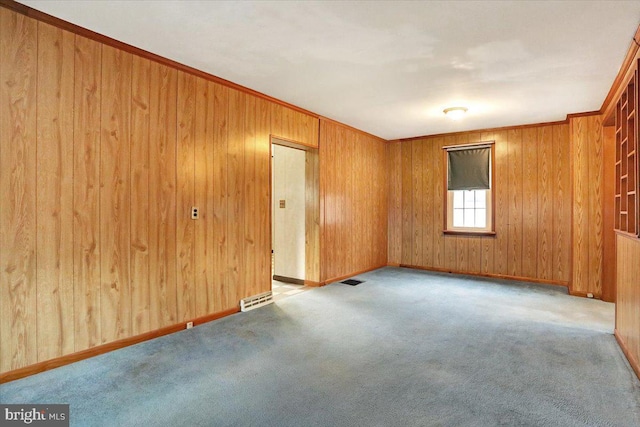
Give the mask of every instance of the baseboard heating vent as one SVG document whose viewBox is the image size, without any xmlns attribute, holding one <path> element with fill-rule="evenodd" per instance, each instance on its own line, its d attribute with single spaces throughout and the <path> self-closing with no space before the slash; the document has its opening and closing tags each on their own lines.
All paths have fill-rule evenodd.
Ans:
<svg viewBox="0 0 640 427">
<path fill-rule="evenodd" d="M 272 291 L 268 291 L 268 292 L 245 298 L 240 301 L 241 311 L 246 312 L 262 306 L 267 305 L 273 302 L 273 298 Z"/>
</svg>

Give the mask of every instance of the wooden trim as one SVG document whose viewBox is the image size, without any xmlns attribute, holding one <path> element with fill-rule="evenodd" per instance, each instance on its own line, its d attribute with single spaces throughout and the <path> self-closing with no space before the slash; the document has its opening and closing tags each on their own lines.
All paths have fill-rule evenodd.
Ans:
<svg viewBox="0 0 640 427">
<path fill-rule="evenodd" d="M 387 266 L 390 267 L 400 267 L 400 264 L 398 263 L 387 263 Z"/>
<path fill-rule="evenodd" d="M 443 177 L 444 181 L 443 186 L 443 235 L 474 236 L 478 237 L 483 236 L 496 236 L 495 227 L 495 214 L 496 210 L 495 205 L 495 171 L 496 167 L 495 158 L 495 153 L 496 149 L 495 140 L 488 140 L 475 143 L 463 144 L 458 146 L 454 145 L 443 147 L 443 151 L 444 155 L 443 160 Z M 491 159 L 491 183 L 490 187 L 491 207 L 491 230 L 472 231 L 466 230 L 448 230 L 449 195 L 448 184 L 448 159 L 447 157 L 449 150 L 446 148 L 463 147 L 486 146 L 490 147 Z"/>
<path fill-rule="evenodd" d="M 315 118 L 320 118 L 318 114 L 312 112 L 280 100 L 265 94 L 205 72 L 136 47 L 79 26 L 16 2 L 12 0 L 0 0 L 0 6 L 26 16 L 101 43 L 150 60 L 205 79 L 283 106 Z"/>
<path fill-rule="evenodd" d="M 467 236 L 474 237 L 495 237 L 497 232 L 493 231 L 468 231 L 448 230 L 443 230 L 443 234 L 446 235 Z"/>
<path fill-rule="evenodd" d="M 435 134 L 430 134 L 412 137 L 402 138 L 390 141 L 388 142 L 410 142 L 415 140 L 419 140 L 439 137 L 463 135 L 465 134 L 480 133 L 487 132 L 487 133 L 521 129 L 567 124 L 569 120 L 565 119 L 560 121 L 544 122 L 530 124 L 507 126 L 493 128 L 475 129 L 455 132 Z"/>
<path fill-rule="evenodd" d="M 635 61 L 640 55 L 640 46 L 637 44 L 640 43 L 640 25 L 639 25 L 631 41 L 625 57 L 610 89 L 600 109 L 600 112 L 603 116 L 603 122 L 608 122 L 611 118 L 615 105 L 621 94 L 622 90 L 626 89 L 626 86 L 630 76 L 633 73 Z"/>
<path fill-rule="evenodd" d="M 468 149 L 473 148 L 489 148 L 495 145 L 495 141 L 480 141 L 482 142 L 464 144 L 443 146 L 442 149 L 448 151 L 456 151 Z"/>
<path fill-rule="evenodd" d="M 355 272 L 349 274 L 328 279 L 323 283 L 328 284 L 329 284 L 343 280 L 351 277 L 381 268 L 386 267 L 386 263 L 375 267 Z"/>
<path fill-rule="evenodd" d="M 318 149 L 318 146 L 288 138 L 282 137 L 271 133 L 270 138 L 271 145 L 272 144 L 283 146 L 294 149 L 305 151 L 311 151 L 311 149 Z"/>
<path fill-rule="evenodd" d="M 567 121 L 571 119 L 582 117 L 587 117 L 601 114 L 600 110 L 596 111 L 592 111 L 588 112 L 576 113 L 567 114 Z"/>
<path fill-rule="evenodd" d="M 639 241 L 640 239 L 637 235 L 630 233 L 618 230 L 614 230 L 616 234 L 616 235 L 635 241 Z"/>
<path fill-rule="evenodd" d="M 102 354 L 163 336 L 185 329 L 187 322 L 185 321 L 142 334 L 108 343 L 77 352 L 31 365 L 21 368 L 0 374 L 0 384 L 12 381 L 39 373 L 79 361 Z M 209 322 L 239 312 L 239 308 L 236 307 L 193 319 L 192 321 L 194 326 Z"/>
<path fill-rule="evenodd" d="M 592 297 L 588 297 L 588 292 L 581 291 L 577 291 L 569 289 L 569 293 L 571 296 L 575 296 L 580 297 L 592 299 L 601 299 L 601 295 L 599 294 L 592 293 Z"/>
<path fill-rule="evenodd" d="M 382 142 L 388 142 L 388 140 L 359 129 L 353 127 L 332 119 L 323 116 L 319 116 L 320 121 L 326 121 L 337 125 L 342 126 L 358 133 L 360 133 L 373 138 L 377 139 Z"/>
<path fill-rule="evenodd" d="M 633 355 L 629 350 L 624 340 L 619 333 L 617 327 L 614 331 L 614 335 L 619 345 L 627 359 L 631 367 L 634 371 L 637 377 L 640 379 L 640 365 L 639 361 L 635 359 Z"/>
<path fill-rule="evenodd" d="M 312 287 L 321 287 L 326 285 L 326 283 L 324 282 L 318 282 L 307 280 L 305 280 L 304 283 L 305 286 Z"/>
<path fill-rule="evenodd" d="M 305 285 L 305 281 L 306 280 L 287 277 L 285 276 L 273 275 L 273 280 L 280 281 L 278 282 L 290 283 L 300 285 Z"/>
<path fill-rule="evenodd" d="M 464 275 L 502 279 L 521 281 L 539 284 L 555 285 L 556 286 L 567 287 L 568 282 L 562 281 L 558 281 L 517 276 L 489 273 L 482 273 L 462 271 L 453 269 L 419 266 L 404 264 L 400 264 L 400 267 L 421 270 Z"/>
</svg>

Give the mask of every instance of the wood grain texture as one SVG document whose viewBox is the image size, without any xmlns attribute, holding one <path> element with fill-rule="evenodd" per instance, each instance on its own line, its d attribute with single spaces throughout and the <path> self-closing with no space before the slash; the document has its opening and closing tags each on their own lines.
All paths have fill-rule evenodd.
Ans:
<svg viewBox="0 0 640 427">
<path fill-rule="evenodd" d="M 257 98 L 255 111 L 256 117 L 256 134 L 255 157 L 256 167 L 255 174 L 256 196 L 255 200 L 257 211 L 253 216 L 256 228 L 255 241 L 256 258 L 255 263 L 257 287 L 255 294 L 266 292 L 271 289 L 271 193 L 270 189 L 271 181 L 271 146 L 270 142 L 271 124 L 271 113 L 268 101 Z M 317 150 L 315 152 L 314 166 L 311 167 L 313 175 L 313 184 L 307 183 L 307 199 L 314 206 L 308 206 L 306 211 L 308 214 L 307 219 L 310 225 L 307 229 L 309 233 L 306 237 L 308 241 L 306 248 L 306 265 L 308 277 L 320 277 L 320 259 L 319 238 L 320 234 L 319 187 L 318 181 L 319 176 Z"/>
<path fill-rule="evenodd" d="M 571 277 L 571 257 L 572 203 L 571 156 L 569 134 L 569 125 L 557 125 L 552 128 L 553 138 L 554 180 L 553 204 L 554 208 L 553 215 L 553 223 L 554 237 L 552 241 L 553 271 L 553 279 L 559 281 L 569 281 Z"/>
<path fill-rule="evenodd" d="M 149 174 L 149 203 L 155 213 L 149 217 L 150 307 L 150 329 L 156 329 L 177 323 L 177 286 L 176 255 L 176 165 L 177 111 L 177 71 L 151 62 L 150 75 L 150 96 L 149 113 L 150 117 Z"/>
<path fill-rule="evenodd" d="M 392 265 L 400 264 L 401 260 L 402 246 L 402 158 L 401 145 L 398 141 L 386 144 L 389 177 L 388 184 L 389 185 L 388 230 L 389 235 L 388 252 L 388 263 Z M 433 185 L 431 190 L 433 192 Z"/>
<path fill-rule="evenodd" d="M 522 129 L 522 228 L 522 276 L 535 278 L 537 277 L 538 247 L 538 234 L 540 231 L 538 223 L 538 168 L 542 166 L 538 163 L 538 148 L 539 144 L 538 135 L 538 129 L 534 128 Z"/>
<path fill-rule="evenodd" d="M 614 230 L 615 224 L 615 161 L 616 152 L 615 129 L 613 126 L 603 127 L 603 241 L 603 252 L 602 297 L 604 301 L 616 303 L 616 234 Z"/>
<path fill-rule="evenodd" d="M 563 245 L 557 249 L 557 260 L 552 253 L 555 235 L 551 231 L 556 223 L 570 230 L 571 215 L 568 200 L 561 203 L 557 212 L 553 208 L 558 202 L 553 198 L 569 188 L 570 177 L 567 173 L 555 177 L 553 165 L 559 152 L 565 170 L 570 170 L 568 150 L 569 142 L 568 126 L 562 124 L 554 137 L 555 126 L 528 127 L 494 132 L 472 132 L 399 142 L 396 155 L 401 159 L 397 180 L 401 182 L 398 218 L 402 228 L 400 236 L 401 264 L 440 271 L 448 271 L 488 275 L 492 277 L 514 277 L 547 283 L 568 284 L 570 248 L 563 237 L 570 235 L 566 231 L 557 241 Z M 495 180 L 493 190 L 495 194 L 495 236 L 465 236 L 443 235 L 445 199 L 445 158 L 442 146 L 495 140 Z M 560 272 L 557 278 L 552 277 L 555 266 Z M 541 241 L 545 242 L 541 256 L 539 248 Z M 414 244 L 415 239 L 421 239 L 421 247 Z M 422 183 L 418 191 L 414 188 L 417 182 Z M 539 220 L 542 210 L 544 221 Z M 418 147 L 428 147 L 424 152 Z M 424 171 L 430 172 L 427 178 Z M 556 218 L 557 213 L 564 217 Z"/>
<path fill-rule="evenodd" d="M 305 281 L 320 282 L 320 203 L 319 180 L 319 155 L 317 150 L 309 150 L 305 152 Z"/>
<path fill-rule="evenodd" d="M 36 279 L 36 128 L 37 36 L 37 22 L 31 19 L 0 8 L 0 62 L 4 62 L 0 70 L 0 170 L 0 249 L 0 298 L 1 312 L 0 326 L 2 341 L 2 348 L 0 356 L 0 370 L 16 369 L 37 362 Z"/>
<path fill-rule="evenodd" d="M 256 246 L 256 240 L 257 230 L 255 218 L 261 214 L 261 207 L 257 202 L 256 181 L 256 100 L 252 97 L 247 97 L 245 103 L 243 147 L 243 168 L 241 172 L 243 176 L 242 190 L 243 222 L 243 243 L 242 250 L 243 254 L 242 269 L 242 282 L 245 287 L 239 299 L 258 294 L 259 286 L 255 267 L 257 259 Z M 269 209 L 268 205 L 263 208 Z"/>
<path fill-rule="evenodd" d="M 319 123 L 319 119 L 276 103 L 270 103 L 271 134 L 279 138 L 292 141 L 312 148 L 318 148 Z"/>
<path fill-rule="evenodd" d="M 322 184 L 321 198 L 324 209 L 324 222 L 331 225 L 324 227 L 321 235 L 322 271 L 321 281 L 331 281 L 339 277 L 386 265 L 388 243 L 386 229 L 387 222 L 388 190 L 386 183 L 386 148 L 384 142 L 330 121 L 321 121 L 320 159 L 320 177 Z M 330 175 L 335 174 L 336 169 L 342 171 L 343 179 L 333 179 Z"/>
<path fill-rule="evenodd" d="M 522 277 L 522 272 L 523 256 L 522 252 L 523 238 L 523 213 L 522 206 L 523 196 L 522 151 L 522 129 L 515 129 L 508 131 L 509 180 L 508 213 L 509 228 L 508 226 L 508 274 L 517 277 Z"/>
<path fill-rule="evenodd" d="M 150 117 L 149 113 L 150 99 L 150 82 L 151 62 L 135 55 L 132 59 L 131 92 L 131 135 L 130 142 L 131 146 L 130 157 L 131 168 L 130 195 L 132 201 L 131 206 L 130 268 L 131 274 L 131 322 L 132 334 L 140 334 L 150 330 L 150 277 L 149 254 L 149 227 L 150 211 L 155 211 L 149 204 L 149 149 Z"/>
<path fill-rule="evenodd" d="M 194 258 L 195 316 L 199 317 L 215 310 L 214 293 L 214 277 L 215 273 L 213 260 L 214 242 L 214 223 L 213 219 L 214 205 L 214 129 L 213 119 L 215 115 L 214 99 L 215 95 L 215 85 L 199 77 L 196 81 L 195 95 L 194 162 L 194 205 L 198 207 L 200 218 L 192 222 L 194 227 Z"/>
<path fill-rule="evenodd" d="M 74 66 L 74 55 L 75 37 L 71 34 L 46 24 L 38 23 L 38 69 L 47 71 L 38 73 L 37 92 L 37 190 L 37 289 L 38 311 L 37 320 L 38 348 L 38 362 L 74 352 L 73 286 L 66 286 L 73 283 L 73 228 L 73 144 L 68 143 L 73 140 Z"/>
<path fill-rule="evenodd" d="M 75 351 L 86 349 L 102 343 L 100 315 L 101 246 L 100 237 L 100 186 L 101 116 L 101 62 L 102 52 L 101 45 L 88 39 L 76 36 L 75 45 L 74 124 L 74 136 L 73 140 L 74 164 L 73 180 L 74 242 L 73 258 L 74 262 L 74 333 Z"/>
<path fill-rule="evenodd" d="M 537 273 L 536 277 L 549 280 L 553 278 L 552 245 L 552 241 L 554 233 L 553 227 L 554 209 L 553 199 L 554 167 L 553 144 L 553 127 L 544 127 L 538 129 L 538 147 L 537 194 L 537 225 L 538 229 L 537 238 Z"/>
<path fill-rule="evenodd" d="M 227 237 L 228 241 L 227 254 L 227 281 L 230 290 L 228 304 L 239 303 L 238 295 L 245 295 L 247 287 L 243 282 L 244 215 L 243 191 L 244 187 L 244 132 L 246 104 L 246 94 L 230 89 L 228 101 L 229 105 L 227 155 L 228 178 L 227 185 L 228 194 L 227 205 Z"/>
<path fill-rule="evenodd" d="M 196 84 L 197 78 L 182 72 L 178 72 L 177 101 L 177 158 L 176 217 L 177 293 L 177 309 L 178 321 L 183 321 L 195 317 L 196 308 L 195 304 L 196 294 L 194 280 L 195 276 L 194 261 L 195 252 L 194 223 L 191 217 L 191 207 L 195 206 L 194 200 L 195 194 L 194 174 L 195 164 L 195 110 Z"/>
<path fill-rule="evenodd" d="M 579 293 L 592 293 L 595 297 L 600 298 L 602 293 L 603 227 L 602 200 L 603 172 L 602 145 L 602 125 L 600 116 L 587 116 L 570 119 L 571 139 L 571 158 L 573 165 L 573 222 L 572 226 L 573 234 L 572 241 L 573 261 L 571 292 Z"/>
<path fill-rule="evenodd" d="M 219 310 L 233 305 L 232 297 L 227 272 L 227 253 L 228 247 L 227 230 L 228 188 L 227 190 L 228 174 L 227 162 L 229 99 L 229 89 L 220 85 L 214 85 L 214 110 L 213 125 L 214 129 L 213 142 L 213 179 L 214 183 L 213 190 L 213 230 L 214 236 L 213 263 L 214 268 L 213 287 L 213 297 L 215 309 Z"/>
<path fill-rule="evenodd" d="M 131 335 L 130 241 L 130 112 L 132 59 L 131 55 L 107 46 L 102 46 L 102 73 L 100 171 L 101 297 L 101 338 L 103 343 L 126 337 Z"/>
<path fill-rule="evenodd" d="M 619 234 L 616 238 L 617 277 L 616 282 L 617 293 L 616 302 L 616 334 L 623 342 L 628 352 L 627 356 L 635 367 L 639 366 L 640 358 L 640 283 L 638 279 L 640 275 L 640 240 Z"/>
</svg>

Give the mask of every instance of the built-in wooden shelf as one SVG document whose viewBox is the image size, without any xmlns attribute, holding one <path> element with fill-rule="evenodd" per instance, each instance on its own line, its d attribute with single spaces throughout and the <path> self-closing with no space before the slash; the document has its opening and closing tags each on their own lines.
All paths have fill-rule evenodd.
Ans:
<svg viewBox="0 0 640 427">
<path fill-rule="evenodd" d="M 615 229 L 622 233 L 636 236 L 640 236 L 640 216 L 639 201 L 637 196 L 640 192 L 639 180 L 640 172 L 637 154 L 638 150 L 639 130 L 635 119 L 638 102 L 640 85 L 638 70 L 640 66 L 640 60 L 635 72 L 631 78 L 616 105 L 615 125 L 616 153 L 615 172 L 616 176 L 615 189 Z"/>
</svg>

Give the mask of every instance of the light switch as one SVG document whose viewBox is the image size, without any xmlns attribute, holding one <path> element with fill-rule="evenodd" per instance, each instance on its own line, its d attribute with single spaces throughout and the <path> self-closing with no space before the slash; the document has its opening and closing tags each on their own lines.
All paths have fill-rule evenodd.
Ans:
<svg viewBox="0 0 640 427">
<path fill-rule="evenodd" d="M 279 200 L 279 207 L 281 208 L 285 208 L 285 204 L 286 204 L 285 200 Z"/>
</svg>

